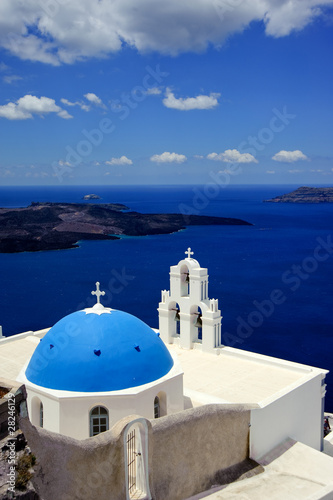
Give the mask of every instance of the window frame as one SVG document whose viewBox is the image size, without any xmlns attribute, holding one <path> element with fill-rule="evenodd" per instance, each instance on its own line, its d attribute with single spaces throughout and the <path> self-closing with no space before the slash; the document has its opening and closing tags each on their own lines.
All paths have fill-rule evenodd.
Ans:
<svg viewBox="0 0 333 500">
<path fill-rule="evenodd" d="M 109 430 L 109 413 L 107 408 L 101 405 L 97 405 L 90 410 L 89 415 L 89 437 L 93 437 L 101 433 Z"/>
<path fill-rule="evenodd" d="M 44 426 L 44 409 L 43 404 L 40 400 L 39 413 L 39 425 L 42 429 Z"/>
<path fill-rule="evenodd" d="M 157 395 L 154 399 L 154 417 L 155 419 L 160 418 L 161 414 L 160 399 Z"/>
</svg>

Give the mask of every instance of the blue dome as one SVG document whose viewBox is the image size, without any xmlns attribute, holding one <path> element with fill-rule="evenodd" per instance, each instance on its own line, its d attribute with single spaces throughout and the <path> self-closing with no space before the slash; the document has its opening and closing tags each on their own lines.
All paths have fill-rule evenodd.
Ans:
<svg viewBox="0 0 333 500">
<path fill-rule="evenodd" d="M 105 309 L 99 303 L 100 309 L 95 314 L 92 309 L 76 312 L 65 317 L 53 326 L 40 342 L 35 351 L 26 370 L 26 376 L 29 381 L 45 388 L 81 392 L 97 392 L 121 390 L 138 386 L 155 381 L 168 373 L 173 365 L 173 360 L 168 350 L 158 335 L 147 325 L 136 317 L 122 311 Z"/>
</svg>

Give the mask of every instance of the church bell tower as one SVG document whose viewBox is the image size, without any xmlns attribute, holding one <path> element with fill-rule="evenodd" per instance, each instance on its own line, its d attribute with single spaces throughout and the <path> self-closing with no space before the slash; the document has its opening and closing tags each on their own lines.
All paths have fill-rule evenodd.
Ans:
<svg viewBox="0 0 333 500">
<path fill-rule="evenodd" d="M 218 299 L 208 299 L 208 269 L 200 267 L 199 262 L 192 257 L 193 253 L 190 248 L 184 253 L 188 256 L 176 265 L 170 267 L 170 290 L 163 290 L 158 310 L 159 314 L 159 329 L 162 340 L 167 344 L 178 343 L 183 349 L 192 349 L 201 345 L 202 351 L 213 352 L 221 346 L 221 312 L 218 308 Z"/>
</svg>

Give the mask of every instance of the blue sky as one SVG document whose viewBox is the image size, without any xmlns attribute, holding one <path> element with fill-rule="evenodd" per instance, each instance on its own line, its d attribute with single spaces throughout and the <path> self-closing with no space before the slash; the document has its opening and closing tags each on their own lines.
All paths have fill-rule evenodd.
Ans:
<svg viewBox="0 0 333 500">
<path fill-rule="evenodd" d="M 235 184 L 270 184 L 333 185 L 332 94 L 333 0 L 193 0 L 154 2 L 150 0 L 103 0 L 48 0 L 42 9 L 38 0 L 27 0 L 23 9 L 18 0 L 2 0 L 0 7 L 0 185 L 119 184 L 195 184 L 208 182 L 217 177 L 223 182 Z"/>
</svg>

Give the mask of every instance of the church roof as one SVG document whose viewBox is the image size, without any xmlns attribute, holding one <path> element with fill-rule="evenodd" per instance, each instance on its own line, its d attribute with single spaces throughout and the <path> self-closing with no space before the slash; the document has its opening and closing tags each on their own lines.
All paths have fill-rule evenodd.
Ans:
<svg viewBox="0 0 333 500">
<path fill-rule="evenodd" d="M 63 318 L 53 326 L 39 343 L 26 369 L 26 377 L 30 382 L 46 388 L 78 392 L 101 392 L 128 389 L 155 381 L 167 374 L 173 366 L 173 360 L 168 350 L 158 335 L 147 325 L 133 315 L 117 310 L 106 308 L 97 302 L 94 307 L 73 313 Z"/>
</svg>

